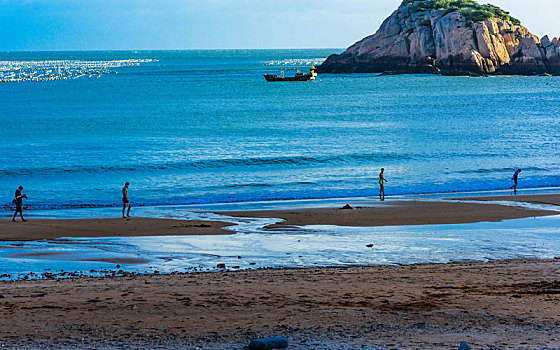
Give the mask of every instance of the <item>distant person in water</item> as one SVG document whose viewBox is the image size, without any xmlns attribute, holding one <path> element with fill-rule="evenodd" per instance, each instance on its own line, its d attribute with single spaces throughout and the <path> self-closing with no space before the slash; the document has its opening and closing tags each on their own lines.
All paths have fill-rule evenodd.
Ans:
<svg viewBox="0 0 560 350">
<path fill-rule="evenodd" d="M 380 200 L 382 200 L 382 202 L 385 198 L 384 186 L 384 182 L 388 182 L 387 181 L 384 177 L 384 168 L 382 168 L 380 173 L 379 176 L 380 193 L 379 194 Z"/>
<path fill-rule="evenodd" d="M 125 218 L 125 210 L 128 206 L 126 217 L 130 217 L 130 213 L 131 205 L 128 196 L 128 192 L 129 182 L 126 182 L 122 190 L 122 198 L 123 206 L 122 213 L 122 217 Z"/>
<path fill-rule="evenodd" d="M 16 218 L 18 212 L 19 212 L 21 217 L 22 221 L 26 221 L 23 216 L 22 203 L 22 199 L 24 198 L 28 198 L 26 195 L 21 193 L 24 187 L 20 186 L 19 187 L 15 192 L 15 197 L 13 201 L 13 202 L 16 206 L 15 212 L 12 219 L 13 222 L 16 222 L 15 218 Z"/>
<path fill-rule="evenodd" d="M 514 195 L 518 194 L 517 193 L 518 178 L 519 174 L 522 170 L 520 169 L 518 169 L 514 174 L 511 179 L 512 180 L 514 181 L 514 185 L 509 188 L 514 190 L 513 191 Z"/>
</svg>

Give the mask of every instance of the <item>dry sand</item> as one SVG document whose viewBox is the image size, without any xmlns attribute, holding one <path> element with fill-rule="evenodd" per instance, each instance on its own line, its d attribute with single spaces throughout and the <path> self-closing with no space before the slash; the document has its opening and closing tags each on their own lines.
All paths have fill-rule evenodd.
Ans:
<svg viewBox="0 0 560 350">
<path fill-rule="evenodd" d="M 516 349 L 558 348 L 560 335 L 560 260 L 529 260 L 521 261 L 471 262 L 401 266 L 290 269 L 208 273 L 8 282 L 0 282 L 0 343 L 13 348 L 45 348 L 51 344 L 56 348 L 161 348 L 242 349 L 253 337 L 286 336 L 291 340 L 291 349 L 355 349 L 364 346 L 368 348 L 431 349 L 456 349 L 462 340 L 466 340 L 473 348 Z"/>
<path fill-rule="evenodd" d="M 477 222 L 494 221 L 551 215 L 559 214 L 558 212 L 541 210 L 529 210 L 515 207 L 492 204 L 478 203 L 468 203 L 431 201 L 386 201 L 374 207 L 357 207 L 352 210 L 338 209 L 314 209 L 278 210 L 270 210 L 235 212 L 222 212 L 222 214 L 241 217 L 278 218 L 287 220 L 271 227 L 280 228 L 284 226 L 323 225 L 351 226 L 355 227 L 411 225 L 471 223 Z"/>
<path fill-rule="evenodd" d="M 233 224 L 229 223 L 208 221 L 193 221 L 165 219 L 141 218 L 118 218 L 116 219 L 64 219 L 60 220 L 42 219 L 29 219 L 25 222 L 18 221 L 14 223 L 10 220 L 0 220 L 0 240 L 9 241 L 23 241 L 69 237 L 107 237 L 130 236 L 156 236 L 179 235 L 208 235 L 229 234 L 233 233 L 222 228 Z"/>
</svg>

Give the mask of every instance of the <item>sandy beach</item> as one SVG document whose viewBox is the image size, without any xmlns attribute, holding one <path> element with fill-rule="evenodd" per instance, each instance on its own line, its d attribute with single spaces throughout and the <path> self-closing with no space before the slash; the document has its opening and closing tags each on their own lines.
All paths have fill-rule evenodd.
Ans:
<svg viewBox="0 0 560 350">
<path fill-rule="evenodd" d="M 78 348 L 124 348 L 241 349 L 253 338 L 271 336 L 289 337 L 292 349 L 345 349 L 366 347 L 372 349 L 454 349 L 465 339 L 473 348 L 516 349 L 550 349 L 558 346 L 560 330 L 560 260 L 526 260 L 522 261 L 470 262 L 400 266 L 288 269 L 284 270 L 268 269 L 252 271 L 73 279 L 9 282 L 0 282 L 0 328 L 0 343 L 10 348 L 44 348 L 48 346 Z"/>
<path fill-rule="evenodd" d="M 558 346 L 560 329 L 560 259 L 536 260 L 470 261 L 445 264 L 422 264 L 402 266 L 365 266 L 289 269 L 267 269 L 160 275 L 140 275 L 124 272 L 108 273 L 102 278 L 86 277 L 70 279 L 25 280 L 0 282 L 0 345 L 9 348 L 96 348 L 119 349 L 123 348 L 242 349 L 255 337 L 284 336 L 290 339 L 292 349 L 347 349 L 352 348 L 445 349 L 456 348 L 464 339 L 474 348 L 550 349 Z M 274 226 L 306 225 L 379 226 L 466 223 L 554 215 L 558 212 L 484 203 L 499 200 L 558 204 L 558 195 L 468 198 L 482 203 L 465 203 L 453 201 L 390 201 L 350 210 L 338 209 L 312 209 L 230 212 L 225 214 L 241 217 L 274 217 L 288 220 Z M 133 218 L 62 220 L 32 219 L 25 223 L 0 220 L 0 240 L 32 240 L 62 237 L 87 237 L 228 234 L 226 222 Z"/>
</svg>

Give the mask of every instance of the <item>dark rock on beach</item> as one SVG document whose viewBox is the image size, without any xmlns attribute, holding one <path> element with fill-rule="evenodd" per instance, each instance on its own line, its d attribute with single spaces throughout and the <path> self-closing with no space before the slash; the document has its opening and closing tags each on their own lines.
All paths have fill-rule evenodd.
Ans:
<svg viewBox="0 0 560 350">
<path fill-rule="evenodd" d="M 272 338 L 255 339 L 251 340 L 249 346 L 249 350 L 261 350 L 282 349 L 289 347 L 289 342 L 287 338 L 283 337 L 270 337 Z"/>
<path fill-rule="evenodd" d="M 98 298 L 93 298 L 95 299 L 88 299 L 87 302 L 94 303 L 102 302 L 102 300 Z"/>
<path fill-rule="evenodd" d="M 331 55 L 318 69 L 318 73 L 375 73 L 402 74 L 407 73 L 481 76 L 491 74 L 531 75 L 560 73 L 560 39 L 546 36 L 539 38 L 532 34 L 507 12 L 495 6 L 489 5 L 480 5 L 472 1 L 460 0 L 451 2 L 438 0 L 404 0 L 396 11 L 384 21 L 376 33 L 361 40 L 351 46 L 340 55 Z"/>
</svg>

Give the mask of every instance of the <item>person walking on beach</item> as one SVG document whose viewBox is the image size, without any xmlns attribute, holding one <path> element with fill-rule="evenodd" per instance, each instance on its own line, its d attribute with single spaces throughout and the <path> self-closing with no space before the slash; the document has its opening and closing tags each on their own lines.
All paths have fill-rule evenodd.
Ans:
<svg viewBox="0 0 560 350">
<path fill-rule="evenodd" d="M 20 214 L 20 218 L 21 216 L 22 221 L 26 221 L 23 216 L 22 203 L 22 199 L 24 198 L 28 198 L 26 195 L 21 193 L 24 187 L 20 186 L 19 187 L 15 192 L 15 197 L 14 201 L 13 201 L 16 206 L 15 212 L 12 219 L 13 222 L 16 222 L 15 218 L 16 218 L 18 211 Z"/>
<path fill-rule="evenodd" d="M 130 213 L 131 205 L 128 196 L 128 192 L 129 182 L 126 182 L 122 190 L 122 198 L 123 206 L 122 213 L 122 217 L 125 218 L 125 210 L 128 206 L 126 217 L 130 217 Z"/>
<path fill-rule="evenodd" d="M 514 181 L 514 185 L 509 188 L 512 189 L 513 189 L 513 194 L 516 195 L 517 195 L 517 191 L 516 191 L 518 183 L 518 177 L 519 173 L 523 170 L 519 169 L 514 173 L 514 174 L 511 179 L 512 180 Z"/>
<path fill-rule="evenodd" d="M 382 168 L 380 173 L 379 175 L 379 179 L 380 191 L 379 196 L 381 201 L 384 201 L 385 197 L 384 188 L 384 182 L 388 182 L 387 181 L 384 177 L 384 168 Z"/>
</svg>

